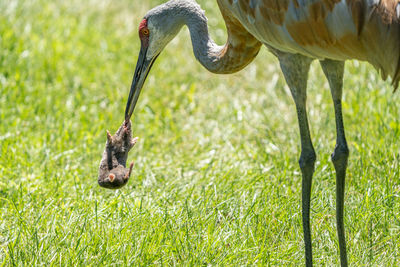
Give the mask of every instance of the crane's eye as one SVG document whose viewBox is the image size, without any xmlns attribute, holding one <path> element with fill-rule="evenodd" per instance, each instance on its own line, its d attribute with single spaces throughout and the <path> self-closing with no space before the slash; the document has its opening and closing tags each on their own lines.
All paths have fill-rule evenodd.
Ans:
<svg viewBox="0 0 400 267">
<path fill-rule="evenodd" d="M 146 36 L 150 35 L 149 34 L 149 30 L 147 28 L 143 28 L 142 30 L 142 34 Z"/>
</svg>

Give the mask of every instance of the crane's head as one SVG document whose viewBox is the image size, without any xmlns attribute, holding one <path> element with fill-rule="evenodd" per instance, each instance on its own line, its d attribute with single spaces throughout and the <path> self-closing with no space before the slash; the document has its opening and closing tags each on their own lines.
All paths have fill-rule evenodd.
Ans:
<svg viewBox="0 0 400 267">
<path fill-rule="evenodd" d="M 141 43 L 141 47 L 133 79 L 127 104 L 125 112 L 125 119 L 128 120 L 131 116 L 146 78 L 154 62 L 163 49 L 177 34 L 183 25 L 183 21 L 177 15 L 174 11 L 169 2 L 159 6 L 149 11 L 142 20 L 139 25 L 139 36 Z"/>
</svg>

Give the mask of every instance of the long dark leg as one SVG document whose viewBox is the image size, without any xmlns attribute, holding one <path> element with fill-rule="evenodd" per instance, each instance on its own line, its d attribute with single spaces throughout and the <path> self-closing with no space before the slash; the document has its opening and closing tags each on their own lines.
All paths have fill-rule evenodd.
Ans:
<svg viewBox="0 0 400 267">
<path fill-rule="evenodd" d="M 328 79 L 334 104 L 337 136 L 335 150 L 331 157 L 336 171 L 336 212 L 337 228 L 339 243 L 341 266 L 347 266 L 347 260 L 346 245 L 344 229 L 344 222 L 343 218 L 344 208 L 345 178 L 349 152 L 345 136 L 342 114 L 342 107 L 341 103 L 343 82 L 344 62 L 341 61 L 325 60 L 320 62 L 323 70 Z"/>
<path fill-rule="evenodd" d="M 296 107 L 300 132 L 301 146 L 301 155 L 299 160 L 299 164 L 302 172 L 302 210 L 303 228 L 305 247 L 306 266 L 312 266 L 312 249 L 310 225 L 310 202 L 312 179 L 316 157 L 310 136 L 306 108 L 306 103 L 307 93 L 306 95 L 308 73 L 311 61 L 312 60 L 304 56 L 289 54 L 278 54 L 281 67 L 287 83 L 290 88 Z"/>
</svg>

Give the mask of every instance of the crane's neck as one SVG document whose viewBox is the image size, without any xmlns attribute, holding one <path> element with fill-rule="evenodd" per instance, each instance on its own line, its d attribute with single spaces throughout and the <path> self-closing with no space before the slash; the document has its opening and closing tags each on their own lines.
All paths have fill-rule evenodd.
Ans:
<svg viewBox="0 0 400 267">
<path fill-rule="evenodd" d="M 197 60 L 207 69 L 212 72 L 220 72 L 222 67 L 221 62 L 226 52 L 225 46 L 220 46 L 216 44 L 209 34 L 207 22 L 207 19 L 203 11 L 198 4 L 194 2 L 188 2 L 193 4 L 192 8 L 188 9 L 185 19 L 185 23 L 189 28 L 194 54 Z"/>
<path fill-rule="evenodd" d="M 187 1 L 170 1 L 179 6 L 180 12 L 176 13 L 182 16 L 183 23 L 187 25 L 189 29 L 194 53 L 198 61 L 208 70 L 215 73 L 230 73 L 235 72 L 243 68 L 252 61 L 259 51 L 261 44 L 243 28 L 239 22 L 230 17 L 224 16 L 228 30 L 228 41 L 224 46 L 220 46 L 215 43 L 209 34 L 207 23 L 207 19 L 201 7 L 195 1 L 189 0 Z M 234 35 L 230 29 L 235 26 L 235 32 L 240 32 L 240 35 Z"/>
</svg>

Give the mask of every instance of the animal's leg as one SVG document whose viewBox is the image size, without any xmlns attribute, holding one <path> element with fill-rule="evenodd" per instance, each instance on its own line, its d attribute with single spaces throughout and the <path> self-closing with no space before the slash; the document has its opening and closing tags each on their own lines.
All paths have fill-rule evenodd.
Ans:
<svg viewBox="0 0 400 267">
<path fill-rule="evenodd" d="M 341 103 L 343 82 L 344 62 L 341 61 L 325 60 L 320 62 L 323 70 L 329 82 L 329 83 L 334 104 L 337 136 L 335 149 L 331 157 L 336 171 L 336 212 L 337 228 L 340 252 L 341 266 L 347 266 L 347 260 L 346 245 L 344 229 L 344 219 L 343 221 L 344 206 L 345 177 L 349 153 L 344 130 L 342 114 L 342 107 Z"/>
<path fill-rule="evenodd" d="M 311 59 L 303 56 L 283 53 L 279 53 L 278 56 L 283 73 L 287 83 L 290 88 L 296 107 L 300 132 L 301 146 L 301 155 L 299 160 L 299 164 L 302 172 L 302 212 L 303 228 L 305 247 L 306 266 L 312 266 L 312 249 L 310 223 L 310 202 L 312 179 L 316 159 L 316 155 L 311 141 L 306 108 L 306 103 L 307 93 L 306 95 L 308 73 L 311 61 Z"/>
</svg>

